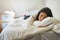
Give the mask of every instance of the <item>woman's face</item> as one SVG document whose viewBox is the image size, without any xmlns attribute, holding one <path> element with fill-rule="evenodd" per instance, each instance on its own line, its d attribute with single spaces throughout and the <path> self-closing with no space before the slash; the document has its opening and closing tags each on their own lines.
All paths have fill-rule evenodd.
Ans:
<svg viewBox="0 0 60 40">
<path fill-rule="evenodd" d="M 40 21 L 41 21 L 48 16 L 47 15 L 45 12 L 41 12 L 38 18 L 39 20 Z"/>
</svg>

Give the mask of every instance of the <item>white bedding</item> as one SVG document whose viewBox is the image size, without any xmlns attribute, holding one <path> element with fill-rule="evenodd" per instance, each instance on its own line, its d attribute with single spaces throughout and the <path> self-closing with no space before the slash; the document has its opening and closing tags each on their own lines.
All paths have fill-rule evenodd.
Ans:
<svg viewBox="0 0 60 40">
<path fill-rule="evenodd" d="M 10 40 L 19 39 L 23 39 L 27 37 L 31 37 L 30 36 L 42 33 L 44 33 L 44 32 L 49 30 L 52 29 L 55 24 L 54 23 L 50 25 L 47 27 L 41 28 L 37 28 L 32 25 L 31 26 L 30 24 L 31 28 L 28 28 L 27 25 L 27 21 L 25 20 L 19 20 L 19 22 L 17 21 L 12 24 L 8 25 L 1 33 L 1 40 Z"/>
<path fill-rule="evenodd" d="M 54 24 L 50 25 L 49 27 L 43 28 L 38 28 L 40 29 L 36 28 L 26 29 L 24 31 L 24 28 L 16 27 L 7 27 L 2 31 L 1 36 L 1 40 L 9 40 L 18 39 L 22 39 L 27 37 L 25 36 L 30 37 L 28 35 L 32 36 L 33 35 L 37 34 L 38 33 L 42 33 L 52 28 Z"/>
</svg>

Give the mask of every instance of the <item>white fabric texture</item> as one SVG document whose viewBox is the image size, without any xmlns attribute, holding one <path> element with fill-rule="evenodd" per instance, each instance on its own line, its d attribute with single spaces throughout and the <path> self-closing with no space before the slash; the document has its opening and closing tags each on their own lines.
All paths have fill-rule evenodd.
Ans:
<svg viewBox="0 0 60 40">
<path fill-rule="evenodd" d="M 50 18 L 52 17 L 48 17 L 43 20 L 41 21 L 36 21 L 32 24 L 34 25 L 39 26 L 46 26 L 53 23 L 52 19 Z"/>
<path fill-rule="evenodd" d="M 49 27 L 38 28 L 32 25 L 36 18 L 36 15 L 35 15 L 33 16 L 32 16 L 26 20 L 22 20 L 18 19 L 20 20 L 14 22 L 14 23 L 9 25 L 2 31 L 1 36 L 1 40 L 10 40 L 19 39 L 23 39 L 27 37 L 29 37 L 33 35 L 37 35 L 38 34 L 43 33 L 53 28 L 56 22 L 57 24 L 57 22 L 54 18 L 53 21 L 54 23 L 48 26 Z M 44 21 L 43 23 L 45 24 Z M 41 25 L 42 25 L 42 24 L 41 23 Z"/>
<path fill-rule="evenodd" d="M 14 26 L 8 27 L 7 27 L 2 31 L 1 36 L 1 40 L 9 40 L 18 39 L 20 39 L 18 38 L 23 39 L 27 37 L 41 33 L 45 33 L 44 32 L 49 30 L 55 25 L 53 24 L 49 26 L 44 28 L 34 28 L 26 29 L 18 27 L 12 27 Z M 32 25 L 32 27 L 33 27 L 33 26 Z"/>
<path fill-rule="evenodd" d="M 30 24 L 31 24 L 31 26 L 36 18 L 37 14 L 35 14 L 33 15 L 27 19 L 29 25 Z"/>
<path fill-rule="evenodd" d="M 49 17 L 45 18 L 45 19 L 41 21 L 37 21 L 33 22 L 33 25 L 38 27 L 39 26 L 45 26 L 55 23 L 57 23 L 57 19 L 55 22 L 55 19 L 52 17 Z"/>
<path fill-rule="evenodd" d="M 60 24 L 56 24 L 52 30 L 55 32 L 60 34 Z"/>
</svg>

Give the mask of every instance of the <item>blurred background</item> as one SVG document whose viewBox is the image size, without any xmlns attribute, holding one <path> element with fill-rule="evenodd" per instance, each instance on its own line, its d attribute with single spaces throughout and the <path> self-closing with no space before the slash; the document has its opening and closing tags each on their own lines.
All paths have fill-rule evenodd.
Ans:
<svg viewBox="0 0 60 40">
<path fill-rule="evenodd" d="M 0 12 L 3 11 L 9 10 L 13 10 L 15 12 L 16 16 L 17 17 L 21 16 L 23 12 L 27 11 L 28 10 L 39 10 L 44 7 L 46 6 L 50 8 L 52 10 L 54 17 L 56 17 L 58 20 L 60 17 L 60 0 L 0 0 Z"/>
</svg>

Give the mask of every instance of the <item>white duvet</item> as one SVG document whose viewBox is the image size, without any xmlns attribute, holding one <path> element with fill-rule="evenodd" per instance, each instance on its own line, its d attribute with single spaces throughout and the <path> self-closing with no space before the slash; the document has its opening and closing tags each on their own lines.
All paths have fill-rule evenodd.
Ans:
<svg viewBox="0 0 60 40">
<path fill-rule="evenodd" d="M 30 37 L 37 34 L 43 33 L 51 29 L 52 29 L 55 24 L 55 23 L 52 24 L 47 27 L 42 28 L 38 28 L 32 25 L 28 25 L 32 27 L 28 28 L 27 23 L 27 21 L 25 20 L 19 20 L 19 22 L 17 21 L 12 24 L 8 25 L 1 33 L 1 40 L 10 40 L 21 39 L 21 40 L 26 38 L 29 37 Z"/>
</svg>

